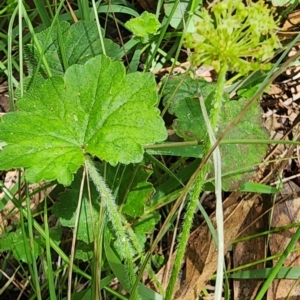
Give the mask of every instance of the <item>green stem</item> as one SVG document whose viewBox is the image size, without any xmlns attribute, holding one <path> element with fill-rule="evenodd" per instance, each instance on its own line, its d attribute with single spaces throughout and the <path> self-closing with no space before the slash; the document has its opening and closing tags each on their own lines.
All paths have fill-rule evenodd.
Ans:
<svg viewBox="0 0 300 300">
<path fill-rule="evenodd" d="M 179 238 L 180 242 L 177 250 L 173 268 L 167 290 L 165 300 L 172 300 L 175 286 L 181 266 L 182 259 L 183 259 L 191 228 L 193 219 L 194 213 L 196 209 L 199 197 L 200 192 L 204 183 L 208 167 L 207 163 L 201 171 L 195 182 L 195 184 L 192 192 L 183 224 L 183 228 Z"/>
<path fill-rule="evenodd" d="M 195 182 L 191 197 L 188 205 L 187 210 L 183 224 L 183 228 L 179 238 L 180 242 L 177 250 L 175 259 L 168 287 L 166 293 L 166 300 L 170 300 L 173 299 L 173 295 L 176 283 L 181 266 L 189 236 L 194 214 L 197 207 L 198 199 L 203 185 L 205 180 L 208 169 L 208 164 L 205 165 L 200 172 Z M 211 112 L 210 120 L 206 117 L 213 132 L 217 130 L 218 123 L 219 119 L 219 115 L 222 107 L 223 95 L 226 79 L 226 73 L 228 69 L 228 65 L 224 65 L 221 69 L 218 76 L 217 87 L 214 101 L 213 106 Z M 212 145 L 213 140 L 209 135 L 206 139 L 204 153 L 204 157 L 209 153 Z M 219 247 L 221 243 L 221 247 L 219 257 L 223 256 L 223 238 L 219 236 Z M 223 222 L 223 216 L 221 213 L 221 218 L 219 221 Z M 222 209 L 219 204 L 218 210 Z M 199 95 L 201 95 L 201 91 L 199 91 Z M 204 103 L 203 105 L 204 109 L 205 109 Z M 207 112 L 203 112 L 204 115 Z M 222 229 L 221 231 L 222 235 L 223 233 Z"/>
<path fill-rule="evenodd" d="M 128 275 L 130 286 L 133 286 L 135 280 L 134 267 L 132 262 L 132 258 L 134 255 L 134 251 L 125 232 L 122 222 L 122 217 L 119 213 L 114 199 L 110 190 L 107 186 L 104 180 L 100 175 L 97 170 L 93 162 L 90 157 L 86 156 L 85 162 L 89 175 L 93 182 L 97 190 L 100 194 L 105 207 L 108 218 L 112 225 L 114 232 L 116 236 L 116 241 L 118 248 L 123 250 L 121 254 L 124 254 L 123 258 L 124 258 Z M 134 299 L 138 299 L 138 294 L 136 290 L 134 295 L 132 295 Z"/>
<path fill-rule="evenodd" d="M 228 68 L 227 64 L 224 64 L 221 68 L 219 74 L 218 73 L 218 78 L 216 86 L 216 92 L 214 101 L 213 106 L 210 117 L 211 126 L 214 132 L 218 131 L 218 127 L 219 117 L 222 106 L 223 97 L 224 89 L 226 81 L 226 74 L 228 70 Z"/>
<path fill-rule="evenodd" d="M 221 156 L 219 146 L 217 146 L 213 153 L 215 180 L 216 209 L 216 219 L 218 239 L 217 248 L 218 248 L 217 271 L 217 275 L 216 286 L 215 292 L 214 299 L 221 299 L 222 294 L 223 282 L 224 255 L 225 250 L 224 247 L 224 221 L 223 217 L 222 196 L 222 189 L 221 168 L 222 170 L 221 161 Z M 217 87 L 213 109 L 212 108 L 210 122 L 208 119 L 208 129 L 211 148 L 216 142 L 215 132 L 218 130 L 218 125 L 220 113 L 222 108 L 223 96 L 223 92 L 225 88 L 226 77 L 226 73 L 228 69 L 228 65 L 226 63 L 222 66 L 218 76 Z"/>
<path fill-rule="evenodd" d="M 103 33 L 101 28 L 100 21 L 99 21 L 97 8 L 95 0 L 93 0 L 92 3 L 93 4 L 93 8 L 95 16 L 96 23 L 98 31 L 100 42 L 100 43 L 102 50 L 103 54 L 106 55 L 107 53 L 106 54 L 106 49 L 104 43 Z"/>
</svg>

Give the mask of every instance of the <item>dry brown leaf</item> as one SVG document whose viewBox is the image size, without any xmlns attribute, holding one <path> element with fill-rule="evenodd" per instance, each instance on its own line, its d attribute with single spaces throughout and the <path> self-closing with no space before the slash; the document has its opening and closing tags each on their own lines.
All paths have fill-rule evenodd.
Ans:
<svg viewBox="0 0 300 300">
<path fill-rule="evenodd" d="M 208 226 L 205 223 L 201 225 L 190 235 L 185 256 L 185 267 L 182 272 L 181 281 L 178 280 L 174 299 L 183 300 L 193 300 L 197 298 L 205 286 L 206 283 L 216 271 L 217 261 L 217 249 L 209 230 Z M 224 238 L 225 242 L 225 249 L 229 248 L 232 242 L 236 237 L 240 227 L 252 206 L 255 198 L 252 198 L 247 200 L 237 201 L 241 194 L 236 192 L 230 195 L 223 203 L 224 211 L 224 228 L 225 234 Z M 157 275 L 158 280 L 162 283 L 162 278 L 166 276 L 170 277 L 170 274 L 165 274 L 165 268 L 162 268 Z M 215 227 L 215 216 L 210 217 Z M 171 266 L 174 261 L 175 254 L 173 254 Z"/>
<path fill-rule="evenodd" d="M 296 10 L 296 11 L 291 12 L 288 16 L 287 20 L 285 22 L 282 28 L 282 30 L 286 31 L 291 29 L 300 24 L 300 10 Z"/>
<path fill-rule="evenodd" d="M 277 85 L 275 84 L 271 84 L 267 92 L 265 92 L 269 95 L 276 95 L 282 93 L 282 89 Z"/>
<path fill-rule="evenodd" d="M 261 259 L 265 258 L 265 252 L 266 246 L 264 237 L 258 237 L 258 238 L 239 243 L 234 246 L 233 251 L 233 261 L 234 267 L 238 267 Z M 263 203 L 263 199 L 259 196 L 257 196 L 256 200 L 245 220 L 240 230 L 243 232 L 243 236 L 247 236 L 264 230 L 266 223 L 265 218 L 260 218 L 258 217 L 264 213 L 269 207 Z M 260 280 L 233 280 L 233 299 L 239 300 L 242 299 L 254 299 L 258 289 L 262 281 Z M 256 269 L 265 268 L 264 264 L 259 264 L 247 269 Z"/>
<path fill-rule="evenodd" d="M 186 277 L 185 284 L 182 285 L 180 289 L 176 294 L 178 300 L 194 300 L 200 294 L 206 283 L 216 271 L 217 265 L 217 249 L 206 224 L 204 224 L 202 228 L 197 229 L 190 237 L 186 253 L 186 262 L 187 266 L 186 271 Z M 233 241 L 236 237 L 240 227 L 250 210 L 254 202 L 254 198 L 244 201 L 236 202 L 224 210 L 224 237 L 225 243 L 224 248 L 228 249 Z M 226 200 L 232 201 L 233 199 L 237 200 L 239 193 L 234 193 L 230 196 L 234 198 Z M 201 247 L 208 249 L 205 254 L 201 251 Z M 215 216 L 212 217 L 212 222 L 215 227 Z M 204 247 L 202 245 L 208 243 Z"/>
<path fill-rule="evenodd" d="M 20 217 L 20 213 L 15 207 L 12 201 L 9 200 L 5 203 L 3 208 L 0 213 L 0 238 L 6 227 L 11 221 L 13 223 L 19 221 Z M 38 184 L 33 184 L 29 185 L 29 193 L 40 188 L 40 192 L 35 194 L 30 198 L 31 202 L 31 210 L 34 211 L 38 206 L 53 189 L 55 185 L 46 189 L 42 189 L 45 184 L 46 186 L 46 182 L 42 182 Z M 4 184 L 8 190 L 12 191 L 15 185 L 18 184 L 19 172 L 18 170 L 13 170 L 7 172 L 5 177 Z M 0 201 L 4 201 L 5 193 L 1 191 L 0 196 Z M 18 198 L 19 193 L 16 193 L 15 197 Z M 26 203 L 23 204 L 26 205 Z"/>
<path fill-rule="evenodd" d="M 300 188 L 292 182 L 284 183 L 284 188 L 281 194 L 281 198 L 285 201 L 280 201 L 274 208 L 272 220 L 271 224 L 272 228 L 282 226 L 300 221 Z M 295 282 L 294 280 L 280 279 L 273 281 L 272 286 L 268 289 L 267 300 L 275 300 L 288 299 L 295 300 L 300 298 L 300 282 Z M 270 238 L 270 249 L 271 255 L 273 255 L 284 251 L 296 230 L 294 227 L 271 235 Z M 289 254 L 283 265 L 287 267 L 300 267 L 300 252 L 294 252 Z M 298 242 L 294 247 L 299 247 L 300 243 Z M 274 265 L 275 265 L 277 261 L 273 261 Z M 289 299 L 287 297 L 289 293 Z"/>
</svg>

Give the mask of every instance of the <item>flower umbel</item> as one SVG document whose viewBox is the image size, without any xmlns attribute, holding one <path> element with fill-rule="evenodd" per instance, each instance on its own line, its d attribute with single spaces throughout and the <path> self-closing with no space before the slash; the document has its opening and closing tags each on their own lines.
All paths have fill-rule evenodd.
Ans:
<svg viewBox="0 0 300 300">
<path fill-rule="evenodd" d="M 272 57 L 275 49 L 280 47 L 280 42 L 276 35 L 278 27 L 271 11 L 262 0 L 255 3 L 251 1 L 247 1 L 247 5 L 244 5 L 242 0 L 226 0 L 219 2 L 211 8 L 211 12 L 203 8 L 197 15 L 199 16 L 195 22 L 195 33 L 186 33 L 186 46 L 195 50 L 190 59 L 193 65 L 210 65 L 218 72 L 223 64 L 227 65 L 229 70 L 244 74 L 250 71 L 268 68 L 268 65 L 261 64 L 261 62 Z"/>
</svg>

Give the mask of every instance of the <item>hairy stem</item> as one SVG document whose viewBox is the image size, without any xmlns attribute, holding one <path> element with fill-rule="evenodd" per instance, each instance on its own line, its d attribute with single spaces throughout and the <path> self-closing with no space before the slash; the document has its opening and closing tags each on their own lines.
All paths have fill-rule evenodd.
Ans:
<svg viewBox="0 0 300 300">
<path fill-rule="evenodd" d="M 208 164 L 206 164 L 200 172 L 195 182 L 187 209 L 187 211 L 183 223 L 183 228 L 180 235 L 178 248 L 176 254 L 174 265 L 172 271 L 170 281 L 166 293 L 166 300 L 172 300 L 176 283 L 181 266 L 189 236 L 200 192 L 204 183 L 208 169 Z M 217 131 L 220 112 L 222 107 L 223 95 L 226 79 L 226 73 L 228 69 L 228 65 L 224 65 L 221 69 L 218 77 L 216 93 L 212 109 L 210 113 L 210 120 L 208 117 L 203 99 L 201 96 L 201 90 L 198 91 L 201 108 L 208 130 L 208 135 L 205 142 L 204 157 L 209 153 L 211 148 L 216 140 L 213 133 Z M 222 285 L 223 275 L 222 270 L 223 266 L 224 244 L 223 222 L 222 203 L 222 199 L 220 198 L 221 192 L 221 172 L 219 162 L 220 164 L 220 152 L 217 146 L 214 154 L 214 158 L 216 181 L 216 195 L 218 200 L 216 213 L 217 217 L 218 233 L 218 244 L 219 248 L 218 261 L 218 275 L 221 269 L 221 276 L 218 278 Z"/>
<path fill-rule="evenodd" d="M 118 244 L 118 248 L 123 250 L 122 252 L 128 274 L 129 281 L 131 288 L 135 281 L 134 267 L 132 262 L 132 258 L 134 255 L 134 251 L 132 246 L 130 243 L 122 223 L 122 217 L 118 211 L 117 206 L 110 190 L 106 184 L 104 180 L 98 172 L 93 162 L 90 158 L 86 156 L 85 162 L 89 175 L 101 197 L 101 201 L 103 201 L 107 216 L 112 225 L 114 232 L 116 236 L 116 243 Z M 136 291 L 132 299 L 138 299 L 138 295 Z"/>
<path fill-rule="evenodd" d="M 198 200 L 201 189 L 205 180 L 206 173 L 209 166 L 206 164 L 198 176 L 195 182 L 192 192 L 183 224 L 183 228 L 179 238 L 180 240 L 176 254 L 175 260 L 170 279 L 166 293 L 165 300 L 172 300 L 175 286 L 181 266 L 189 236 L 195 210 L 196 210 Z"/>
</svg>

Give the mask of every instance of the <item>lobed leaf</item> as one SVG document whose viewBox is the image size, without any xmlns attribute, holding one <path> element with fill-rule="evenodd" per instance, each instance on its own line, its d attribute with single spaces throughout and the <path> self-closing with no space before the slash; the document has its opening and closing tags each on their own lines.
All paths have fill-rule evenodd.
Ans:
<svg viewBox="0 0 300 300">
<path fill-rule="evenodd" d="M 174 120 L 173 127 L 178 135 L 189 141 L 194 140 L 199 141 L 206 138 L 207 131 L 200 106 L 199 101 L 195 96 L 197 92 L 198 85 L 203 96 L 208 113 L 211 107 L 214 85 L 210 83 L 204 82 L 187 77 L 185 79 L 179 78 L 170 80 L 166 85 L 165 92 L 167 96 L 164 100 L 165 106 L 170 99 L 172 100 L 168 111 L 178 117 Z M 237 190 L 241 182 L 246 182 L 254 176 L 255 172 L 252 168 L 261 161 L 265 155 L 267 147 L 265 144 L 224 144 L 220 145 L 222 161 L 222 173 L 227 175 L 222 178 L 222 186 L 224 190 Z M 257 102 L 247 112 L 245 116 L 230 132 L 225 138 L 229 140 L 243 139 L 264 139 L 268 137 L 267 131 L 263 129 L 261 123 L 261 113 Z M 220 116 L 217 137 L 221 133 L 232 120 L 236 117 L 248 100 L 242 97 L 239 101 L 233 101 L 225 100 Z M 255 92 L 257 88 L 255 86 L 251 93 Z"/>
<path fill-rule="evenodd" d="M 119 62 L 113 62 L 105 56 L 101 55 L 91 59 L 83 65 L 73 65 L 66 72 L 64 77 L 54 76 L 29 90 L 17 104 L 20 111 L 10 113 L 3 117 L 0 124 L 0 139 L 7 144 L 0 153 L 0 169 L 4 170 L 23 167 L 27 168 L 25 175 L 28 181 L 33 182 L 56 179 L 64 185 L 70 185 L 73 179 L 73 174 L 83 164 L 85 155 L 90 154 L 115 165 L 119 162 L 125 164 L 141 162 L 143 155 L 143 145 L 148 145 L 165 140 L 167 136 L 163 121 L 159 115 L 159 110 L 154 107 L 158 101 L 154 76 L 149 73 L 132 73 L 126 76 L 124 66 Z"/>
<path fill-rule="evenodd" d="M 141 16 L 134 18 L 126 22 L 125 27 L 129 30 L 136 36 L 141 38 L 144 43 L 148 42 L 149 36 L 156 34 L 158 30 L 160 27 L 160 23 L 156 16 L 153 14 L 146 11 L 141 14 Z"/>
<path fill-rule="evenodd" d="M 266 153 L 268 145 L 264 144 L 254 144 L 242 143 L 240 144 L 223 144 L 220 146 L 222 161 L 222 169 L 223 173 L 232 173 L 232 174 L 222 179 L 222 185 L 224 190 L 237 190 L 242 182 L 244 183 L 252 179 L 256 173 L 256 168 L 253 168 L 262 161 Z M 262 128 L 262 122 L 261 111 L 258 103 L 254 103 L 251 107 L 239 122 L 229 133 L 226 137 L 227 140 L 243 139 L 247 142 L 247 139 L 267 139 L 269 136 L 266 129 Z M 242 98 L 238 101 L 228 101 L 224 103 L 221 115 L 220 126 L 221 129 L 226 127 L 238 114 L 249 99 Z M 244 168 L 250 168 L 250 170 L 241 170 Z"/>
<path fill-rule="evenodd" d="M 63 21 L 58 24 L 54 25 L 53 28 L 48 28 L 35 35 L 40 44 L 44 52 L 44 56 L 48 64 L 53 75 L 63 75 L 67 68 L 75 64 L 83 64 L 91 58 L 103 53 L 103 51 L 96 24 L 94 21 L 80 21 L 71 25 L 67 21 Z M 33 43 L 25 48 L 26 60 L 30 75 L 34 72 L 38 64 L 41 54 L 38 50 L 37 46 Z M 120 47 L 109 39 L 104 39 L 104 47 L 110 58 L 115 59 L 120 56 Z M 45 72 L 45 66 L 42 64 L 42 72 Z M 47 37 L 50 33 L 50 37 L 48 40 Z M 103 37 L 105 33 L 102 31 Z"/>
<path fill-rule="evenodd" d="M 210 111 L 211 105 L 211 98 L 215 89 L 215 85 L 207 82 L 203 79 L 199 78 L 195 80 L 185 74 L 170 78 L 167 83 L 164 90 L 164 96 L 163 104 L 168 106 L 169 113 L 174 115 L 178 118 L 174 119 L 173 128 L 175 130 L 176 134 L 188 141 L 201 141 L 206 137 L 207 131 L 200 107 L 199 100 L 196 96 L 199 88 L 206 103 L 207 110 Z"/>
</svg>

